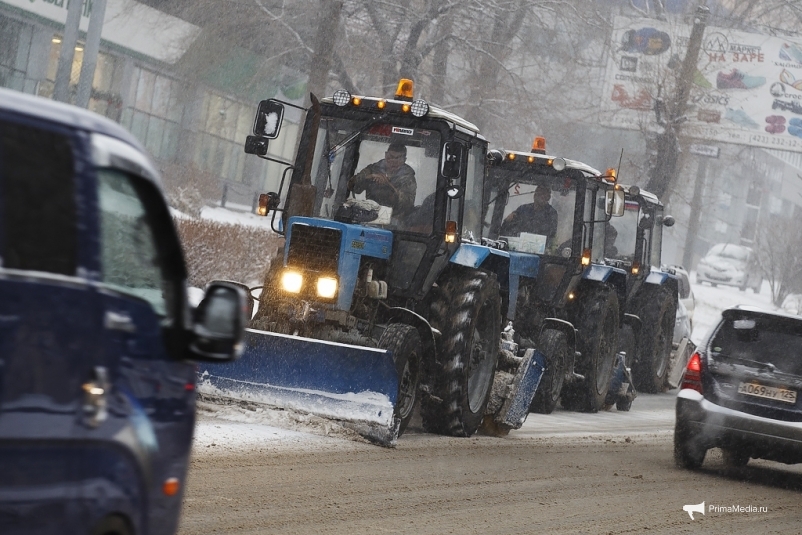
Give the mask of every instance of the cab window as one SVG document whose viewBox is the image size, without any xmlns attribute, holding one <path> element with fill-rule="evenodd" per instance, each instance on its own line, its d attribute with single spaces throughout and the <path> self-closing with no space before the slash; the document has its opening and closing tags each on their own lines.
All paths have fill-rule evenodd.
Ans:
<svg viewBox="0 0 802 535">
<path fill-rule="evenodd" d="M 120 292 L 137 297 L 149 303 L 157 315 L 168 316 L 172 308 L 174 286 L 170 281 L 166 258 L 159 246 L 159 218 L 147 198 L 154 196 L 148 190 L 154 188 L 143 180 L 116 170 L 103 169 L 98 172 L 98 198 L 100 210 L 100 242 L 102 281 L 109 287 Z"/>
</svg>

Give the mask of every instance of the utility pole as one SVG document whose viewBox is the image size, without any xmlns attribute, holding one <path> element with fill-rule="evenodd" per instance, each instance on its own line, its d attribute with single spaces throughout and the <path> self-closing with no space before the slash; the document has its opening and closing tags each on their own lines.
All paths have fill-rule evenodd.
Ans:
<svg viewBox="0 0 802 535">
<path fill-rule="evenodd" d="M 106 0 L 93 0 L 82 64 L 75 104 L 80 107 L 87 108 L 90 100 L 92 85 L 96 68 L 102 30 L 105 14 Z"/>
<path fill-rule="evenodd" d="M 692 265 L 696 240 L 699 229 L 703 207 L 703 200 L 707 171 L 708 158 L 703 156 L 698 156 L 698 162 L 697 175 L 695 181 L 693 194 L 690 204 L 690 216 L 684 246 L 682 264 L 689 272 L 693 267 Z"/>
<path fill-rule="evenodd" d="M 76 44 L 77 44 L 80 22 L 83 6 L 83 0 L 70 0 L 68 4 L 67 14 L 55 80 L 53 98 L 55 100 L 68 103 L 70 95 L 70 84 Z"/>
<path fill-rule="evenodd" d="M 694 17 L 693 25 L 685 57 L 682 64 L 674 99 L 665 106 L 663 102 L 658 101 L 655 107 L 658 123 L 664 127 L 664 132 L 657 136 L 657 155 L 655 163 L 651 170 L 649 179 L 646 189 L 656 195 L 665 203 L 667 194 L 675 178 L 680 150 L 679 145 L 679 138 L 681 131 L 681 125 L 686 119 L 685 115 L 693 79 L 697 66 L 707 20 L 709 16 L 709 9 L 703 5 L 699 5 L 696 10 Z M 664 111 L 667 117 L 661 116 Z"/>
</svg>

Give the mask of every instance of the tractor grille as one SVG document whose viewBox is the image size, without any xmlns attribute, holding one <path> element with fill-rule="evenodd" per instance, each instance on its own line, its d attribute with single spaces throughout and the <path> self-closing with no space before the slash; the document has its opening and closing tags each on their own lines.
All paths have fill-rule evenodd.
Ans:
<svg viewBox="0 0 802 535">
<path fill-rule="evenodd" d="M 287 265 L 307 270 L 331 273 L 337 273 L 341 238 L 341 231 L 336 229 L 323 228 L 299 224 L 293 224 L 287 261 Z"/>
</svg>

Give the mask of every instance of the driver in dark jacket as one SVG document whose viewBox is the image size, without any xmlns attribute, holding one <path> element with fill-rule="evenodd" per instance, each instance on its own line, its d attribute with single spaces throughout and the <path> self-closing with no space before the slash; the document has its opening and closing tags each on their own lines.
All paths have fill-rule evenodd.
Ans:
<svg viewBox="0 0 802 535">
<path fill-rule="evenodd" d="M 551 190 L 546 186 L 540 186 L 536 187 L 533 197 L 533 203 L 520 206 L 505 218 L 501 227 L 500 236 L 518 236 L 523 232 L 525 232 L 547 236 L 547 243 L 551 244 L 557 232 L 557 211 L 549 203 L 551 196 Z"/>
<path fill-rule="evenodd" d="M 349 180 L 349 189 L 355 193 L 365 192 L 368 199 L 373 200 L 384 206 L 393 207 L 393 217 L 403 216 L 413 210 L 417 187 L 414 169 L 405 163 L 407 151 L 406 146 L 400 143 L 391 143 L 385 153 L 385 159 L 367 166 Z"/>
</svg>

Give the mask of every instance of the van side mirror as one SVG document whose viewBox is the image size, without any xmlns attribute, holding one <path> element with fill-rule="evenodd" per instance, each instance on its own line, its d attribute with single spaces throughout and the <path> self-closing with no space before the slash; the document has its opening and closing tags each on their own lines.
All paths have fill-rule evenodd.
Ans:
<svg viewBox="0 0 802 535">
<path fill-rule="evenodd" d="M 224 282 L 213 282 L 208 286 L 204 298 L 195 310 L 192 331 L 192 338 L 189 346 L 190 358 L 203 361 L 233 361 L 240 356 L 243 346 L 244 329 L 247 319 L 248 298 L 246 293 L 240 285 Z"/>
<path fill-rule="evenodd" d="M 616 217 L 623 216 L 625 208 L 625 194 L 623 190 L 619 189 L 614 189 L 612 190 L 607 190 L 605 200 L 605 211 L 606 215 Z"/>
<path fill-rule="evenodd" d="M 441 164 L 441 175 L 447 178 L 455 178 L 459 177 L 464 157 L 466 151 L 463 143 L 451 141 L 444 144 L 443 154 Z"/>
</svg>

